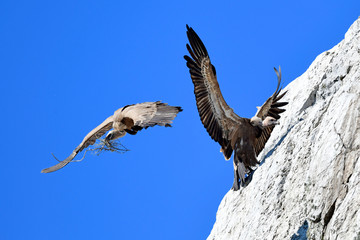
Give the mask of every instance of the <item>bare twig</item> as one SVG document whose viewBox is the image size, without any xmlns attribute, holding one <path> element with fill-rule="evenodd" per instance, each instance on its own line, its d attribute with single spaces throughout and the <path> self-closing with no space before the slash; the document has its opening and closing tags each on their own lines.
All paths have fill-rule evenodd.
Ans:
<svg viewBox="0 0 360 240">
<path fill-rule="evenodd" d="M 99 143 L 95 144 L 94 147 L 94 148 L 88 150 L 95 152 L 94 153 L 98 156 L 101 152 L 106 151 L 121 153 L 124 153 L 130 150 L 128 149 L 118 141 L 106 141 L 103 139 L 99 139 Z"/>
<path fill-rule="evenodd" d="M 83 156 L 81 159 L 77 160 L 71 160 L 71 162 L 78 162 L 82 161 L 85 157 L 87 152 L 90 151 L 97 155 L 100 155 L 101 152 L 106 151 L 121 153 L 123 154 L 124 153 L 131 150 L 128 149 L 118 141 L 114 140 L 115 141 L 105 141 L 105 139 L 98 139 L 99 141 L 98 143 L 94 144 L 94 148 L 90 148 L 85 151 Z M 55 159 L 59 162 L 63 162 L 57 158 L 53 153 L 51 153 Z"/>
<path fill-rule="evenodd" d="M 87 151 L 91 150 L 89 149 L 85 151 L 83 157 L 81 159 L 77 160 L 73 160 L 70 162 L 79 162 L 83 160 L 84 159 L 87 152 Z"/>
<path fill-rule="evenodd" d="M 89 149 L 85 151 L 83 157 L 81 159 L 77 160 L 72 160 L 69 162 L 79 162 L 83 160 L 84 159 L 87 152 L 88 151 L 92 149 Z M 59 162 L 63 162 L 62 161 L 55 157 L 56 156 L 52 153 L 51 153 L 54 158 Z"/>
<path fill-rule="evenodd" d="M 61 161 L 57 159 L 53 153 L 51 153 L 54 158 L 59 162 L 61 162 Z"/>
</svg>

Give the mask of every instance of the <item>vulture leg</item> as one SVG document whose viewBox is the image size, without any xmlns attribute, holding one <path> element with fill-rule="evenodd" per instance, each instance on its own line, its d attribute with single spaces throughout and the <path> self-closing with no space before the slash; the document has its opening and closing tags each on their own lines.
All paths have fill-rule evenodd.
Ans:
<svg viewBox="0 0 360 240">
<path fill-rule="evenodd" d="M 240 189 L 239 182 L 239 178 L 238 173 L 236 169 L 234 169 L 234 180 L 233 185 L 231 189 L 235 191 L 239 190 Z"/>
<path fill-rule="evenodd" d="M 247 176 L 246 176 L 244 181 L 241 181 L 241 187 L 245 187 L 252 181 L 253 173 L 256 171 L 251 169 L 249 173 L 247 173 Z"/>
</svg>

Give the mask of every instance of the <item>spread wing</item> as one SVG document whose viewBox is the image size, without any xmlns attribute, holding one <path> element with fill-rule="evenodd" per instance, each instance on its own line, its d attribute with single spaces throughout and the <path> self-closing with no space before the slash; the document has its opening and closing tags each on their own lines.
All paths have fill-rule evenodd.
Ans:
<svg viewBox="0 0 360 240">
<path fill-rule="evenodd" d="M 77 146 L 70 156 L 66 158 L 66 159 L 51 167 L 42 170 L 41 172 L 44 173 L 48 173 L 56 171 L 64 167 L 65 166 L 74 159 L 77 154 L 89 146 L 95 143 L 97 139 L 104 135 L 104 134 L 112 128 L 113 120 L 113 116 L 110 116 L 102 123 L 86 135 L 85 137 L 79 146 Z"/>
<path fill-rule="evenodd" d="M 288 104 L 288 102 L 279 102 L 286 93 L 286 91 L 281 94 L 280 93 L 282 89 L 280 88 L 281 78 L 281 69 L 279 66 L 279 73 L 275 67 L 274 69 L 277 75 L 278 81 L 277 87 L 273 95 L 269 98 L 266 101 L 258 110 L 255 116 L 260 117 L 263 121 L 267 116 L 272 117 L 276 119 L 277 121 L 280 117 L 280 114 L 285 111 L 285 109 L 281 109 L 279 108 Z M 260 137 L 255 140 L 255 148 L 256 156 L 261 152 L 264 147 L 266 143 L 270 137 L 272 131 L 275 126 L 269 126 L 264 128 Z"/>
<path fill-rule="evenodd" d="M 211 63 L 208 53 L 202 41 L 192 28 L 187 25 L 187 35 L 190 44 L 185 45 L 191 57 L 185 55 L 184 57 L 187 62 L 187 66 L 189 70 L 194 86 L 194 91 L 198 110 L 201 120 L 209 135 L 222 146 L 222 152 L 227 160 L 231 157 L 232 150 L 229 143 L 229 135 L 236 125 L 241 125 L 240 117 L 234 113 L 232 109 L 227 104 L 223 97 L 217 80 L 215 67 Z"/>
<path fill-rule="evenodd" d="M 127 106 L 115 112 L 115 117 L 116 121 L 121 121 L 126 124 L 128 128 L 135 132 L 140 130 L 144 128 L 152 127 L 156 125 L 170 127 L 172 122 L 178 113 L 182 111 L 181 107 L 175 106 L 170 106 L 166 103 L 162 103 L 160 100 L 156 102 L 146 102 Z"/>
</svg>

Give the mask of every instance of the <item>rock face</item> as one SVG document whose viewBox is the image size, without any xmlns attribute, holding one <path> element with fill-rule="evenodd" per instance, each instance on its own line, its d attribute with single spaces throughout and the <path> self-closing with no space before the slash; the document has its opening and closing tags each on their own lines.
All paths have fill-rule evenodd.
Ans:
<svg viewBox="0 0 360 240">
<path fill-rule="evenodd" d="M 341 42 L 330 50 L 319 55 L 304 74 L 296 79 L 286 87 L 287 93 L 285 97 L 289 104 L 280 121 L 281 125 L 276 127 L 259 159 L 264 162 L 256 171 L 251 182 L 247 187 L 235 192 L 231 190 L 224 197 L 217 212 L 216 221 L 208 240 L 217 239 L 360 239 L 360 75 L 360 17 L 350 28 Z"/>
</svg>

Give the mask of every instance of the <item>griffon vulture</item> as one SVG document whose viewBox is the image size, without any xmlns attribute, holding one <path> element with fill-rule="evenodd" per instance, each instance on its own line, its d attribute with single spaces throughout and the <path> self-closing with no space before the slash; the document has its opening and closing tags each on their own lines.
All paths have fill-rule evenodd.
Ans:
<svg viewBox="0 0 360 240">
<path fill-rule="evenodd" d="M 77 146 L 70 156 L 64 160 L 53 166 L 42 170 L 41 173 L 47 173 L 59 170 L 65 166 L 74 159 L 77 154 L 89 146 L 93 144 L 108 131 L 109 131 L 104 140 L 105 145 L 111 146 L 111 141 L 119 138 L 125 136 L 126 133 L 133 135 L 144 128 L 152 127 L 156 125 L 170 127 L 173 120 L 176 117 L 177 113 L 182 111 L 181 107 L 170 106 L 165 103 L 158 102 L 147 102 L 130 105 L 121 108 L 115 111 L 114 115 L 109 117 L 102 123 L 87 134 L 79 146 Z"/>
<path fill-rule="evenodd" d="M 246 174 L 250 175 L 253 171 L 252 167 L 256 167 L 258 163 L 257 157 L 264 147 L 281 114 L 286 110 L 278 108 L 286 105 L 288 102 L 279 102 L 286 92 L 281 93 L 281 87 L 279 90 L 281 79 L 281 70 L 279 67 L 279 72 L 275 69 L 278 79 L 277 88 L 273 94 L 258 110 L 254 117 L 250 119 L 239 117 L 227 104 L 222 95 L 217 79 L 215 68 L 211 63 L 208 53 L 202 41 L 192 28 L 187 25 L 187 36 L 190 44 L 185 45 L 191 57 L 184 55 L 194 86 L 194 92 L 196 99 L 197 108 L 202 122 L 211 138 L 220 144 L 222 152 L 226 160 L 229 160 L 234 151 L 234 156 L 233 160 L 234 166 L 234 181 L 232 189 L 236 191 L 240 188 L 239 183 L 245 187 L 251 179 L 246 177 Z"/>
</svg>

